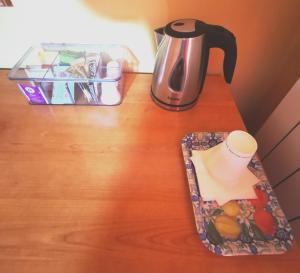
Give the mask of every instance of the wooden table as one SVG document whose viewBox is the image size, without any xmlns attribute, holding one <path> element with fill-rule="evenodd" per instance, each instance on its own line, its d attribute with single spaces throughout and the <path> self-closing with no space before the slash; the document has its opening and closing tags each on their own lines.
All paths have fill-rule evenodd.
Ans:
<svg viewBox="0 0 300 273">
<path fill-rule="evenodd" d="M 228 131 L 245 128 L 229 91 L 222 78 L 218 76 L 209 76 L 197 105 L 190 110 L 183 112 L 170 112 L 157 107 L 150 98 L 149 93 L 152 75 L 143 74 L 126 74 L 124 102 L 118 107 L 74 106 L 29 106 L 14 82 L 7 80 L 7 71 L 1 70 L 0 76 L 0 273 L 31 273 L 40 272 L 44 273 L 123 272 L 137 273 L 153 272 L 198 272 L 300 272 L 300 259 L 299 250 L 295 245 L 289 253 L 277 256 L 219 257 L 208 251 L 199 239 L 196 231 L 185 170 L 183 164 L 180 142 L 185 134 L 196 131 Z"/>
</svg>

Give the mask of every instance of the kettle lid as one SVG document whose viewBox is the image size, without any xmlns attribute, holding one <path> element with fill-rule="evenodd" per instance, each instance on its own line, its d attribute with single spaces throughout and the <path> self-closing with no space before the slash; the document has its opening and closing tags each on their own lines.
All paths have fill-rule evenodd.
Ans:
<svg viewBox="0 0 300 273">
<path fill-rule="evenodd" d="M 172 37 L 181 38 L 191 38 L 199 36 L 204 33 L 206 32 L 206 24 L 201 21 L 194 19 L 181 19 L 169 23 L 165 28 L 164 33 Z"/>
</svg>

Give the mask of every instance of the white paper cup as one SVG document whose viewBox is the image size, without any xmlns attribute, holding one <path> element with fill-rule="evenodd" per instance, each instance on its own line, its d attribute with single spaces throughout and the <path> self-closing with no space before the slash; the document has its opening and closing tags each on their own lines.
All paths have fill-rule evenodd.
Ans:
<svg viewBox="0 0 300 273">
<path fill-rule="evenodd" d="M 244 131 L 237 130 L 230 133 L 224 141 L 211 149 L 213 149 L 206 161 L 206 166 L 210 174 L 213 178 L 226 184 L 232 186 L 236 185 L 239 181 L 239 178 L 246 169 L 251 159 L 255 153 L 257 149 L 257 143 L 255 139 L 248 133 Z"/>
</svg>

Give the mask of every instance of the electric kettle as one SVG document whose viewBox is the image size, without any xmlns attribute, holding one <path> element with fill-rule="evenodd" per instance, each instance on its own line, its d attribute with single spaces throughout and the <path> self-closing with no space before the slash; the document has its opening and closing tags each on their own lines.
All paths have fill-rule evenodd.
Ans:
<svg viewBox="0 0 300 273">
<path fill-rule="evenodd" d="M 151 96 L 154 102 L 165 109 L 178 111 L 188 109 L 195 105 L 203 86 L 206 74 L 209 55 L 209 49 L 214 47 L 221 48 L 224 52 L 224 58 L 223 69 L 226 83 L 230 83 L 232 79 L 235 67 L 237 55 L 237 49 L 234 35 L 229 31 L 221 26 L 207 24 L 201 21 L 194 19 L 180 19 L 172 22 L 161 28 L 155 29 L 157 48 L 157 52 L 151 88 Z"/>
</svg>

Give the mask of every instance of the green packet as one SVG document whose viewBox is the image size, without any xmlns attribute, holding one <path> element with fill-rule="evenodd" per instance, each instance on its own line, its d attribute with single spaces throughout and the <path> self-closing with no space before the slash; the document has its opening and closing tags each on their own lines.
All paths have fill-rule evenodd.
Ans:
<svg viewBox="0 0 300 273">
<path fill-rule="evenodd" d="M 66 64 L 70 65 L 73 61 L 77 59 L 85 56 L 85 52 L 81 52 L 68 50 L 61 50 L 63 51 L 59 51 L 58 55 L 60 63 L 65 64 Z"/>
</svg>

